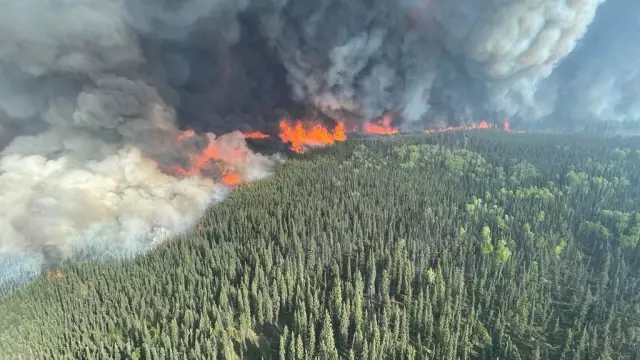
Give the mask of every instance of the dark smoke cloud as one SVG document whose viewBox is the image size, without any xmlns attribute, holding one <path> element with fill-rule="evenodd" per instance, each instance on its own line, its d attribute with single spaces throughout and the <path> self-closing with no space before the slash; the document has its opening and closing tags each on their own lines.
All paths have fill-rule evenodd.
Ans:
<svg viewBox="0 0 640 360">
<path fill-rule="evenodd" d="M 277 31 L 271 31 L 282 61 L 287 69 L 294 96 L 299 100 L 309 102 L 322 109 L 344 108 L 370 118 L 377 116 L 384 110 L 394 111 L 407 127 L 443 116 L 450 122 L 473 120 L 473 116 L 540 117 L 547 114 L 538 110 L 538 84 L 552 73 L 553 68 L 572 51 L 592 20 L 601 0 L 546 1 L 542 0 L 493 1 L 367 1 L 347 2 L 326 0 L 322 1 L 290 1 L 279 14 Z"/>
<path fill-rule="evenodd" d="M 3 1 L 0 16 L 0 280 L 17 277 L 23 271 L 34 273 L 43 266 L 77 254 L 95 256 L 135 254 L 192 224 L 207 204 L 223 197 L 227 189 L 217 183 L 217 176 L 179 179 L 166 174 L 160 168 L 185 158 L 195 145 L 179 145 L 174 141 L 181 129 L 189 128 L 222 136 L 208 135 L 223 151 L 246 154 L 230 166 L 252 180 L 267 175 L 273 161 L 249 151 L 238 133 L 222 134 L 235 130 L 272 129 L 282 109 L 291 110 L 302 103 L 335 118 L 347 114 L 361 122 L 391 111 L 407 131 L 438 122 L 458 123 L 482 119 L 563 122 L 640 120 L 638 50 L 629 37 L 638 31 L 640 3 L 620 0 L 544 0 L 232 0 L 35 0 Z"/>
<path fill-rule="evenodd" d="M 132 24 L 144 24 L 141 19 L 135 19 L 118 1 L 76 0 L 27 0 L 18 2 L 4 2 L 0 16 L 0 137 L 5 144 L 0 155 L 0 281 L 27 278 L 42 269 L 72 256 L 131 256 L 192 224 L 210 202 L 221 199 L 228 190 L 213 178 L 193 177 L 178 179 L 164 173 L 159 166 L 176 162 L 192 150 L 174 140 L 179 133 L 175 109 L 169 101 L 178 99 L 164 79 L 154 77 L 153 65 L 141 45 L 142 36 Z M 221 153 L 239 153 L 240 157 L 231 157 L 228 166 L 252 180 L 264 176 L 269 168 L 269 160 L 249 152 L 242 138 L 234 133 L 217 137 L 209 136 Z M 184 22 L 185 34 L 190 24 Z"/>
</svg>

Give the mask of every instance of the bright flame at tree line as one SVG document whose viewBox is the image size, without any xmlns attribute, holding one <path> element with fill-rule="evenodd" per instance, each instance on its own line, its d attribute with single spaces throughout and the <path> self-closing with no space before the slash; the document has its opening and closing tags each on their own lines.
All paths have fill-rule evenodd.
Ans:
<svg viewBox="0 0 640 360">
<path fill-rule="evenodd" d="M 171 174 L 184 177 L 195 176 L 214 167 L 219 168 L 222 175 L 221 181 L 225 186 L 234 187 L 247 183 L 240 173 L 226 169 L 222 164 L 240 160 L 248 156 L 245 149 L 237 148 L 232 150 L 230 154 L 225 154 L 216 142 L 207 136 L 208 144 L 199 154 L 190 155 L 191 166 L 188 170 L 179 165 L 174 165 L 164 170 Z M 332 131 L 320 123 L 315 121 L 296 121 L 294 125 L 282 119 L 279 124 L 279 137 L 282 142 L 290 144 L 291 150 L 297 153 L 303 153 L 311 147 L 332 145 L 337 142 L 343 142 L 347 140 L 344 122 L 339 121 Z M 379 123 L 367 122 L 363 125 L 363 131 L 370 134 L 387 135 L 398 134 L 399 130 L 391 125 L 393 118 L 389 115 L 384 115 Z M 467 126 L 453 126 L 435 129 L 425 129 L 423 133 L 430 134 L 451 131 L 494 128 L 497 126 L 482 120 L 479 124 L 473 123 Z M 272 137 L 268 134 L 257 131 L 245 133 L 239 132 L 244 139 L 266 139 Z M 179 143 L 196 135 L 195 130 L 185 130 L 175 140 Z M 59 268 L 46 274 L 46 278 L 51 279 L 60 278 L 64 276 Z M 509 122 L 504 120 L 503 128 L 507 133 L 511 131 Z"/>
<path fill-rule="evenodd" d="M 298 120 L 292 123 L 282 119 L 279 124 L 279 131 L 278 138 L 284 143 L 288 143 L 291 150 L 297 153 L 303 153 L 310 148 L 330 145 L 348 140 L 344 122 L 338 121 L 333 130 L 318 121 L 304 121 Z M 237 162 L 248 157 L 247 149 L 234 149 L 229 153 L 224 153 L 213 139 L 207 137 L 208 145 L 198 153 L 190 156 L 190 167 L 187 169 L 179 165 L 170 166 L 166 171 L 174 175 L 185 177 L 200 175 L 205 172 L 217 167 L 223 176 L 221 180 L 224 185 L 233 187 L 246 182 L 242 175 L 226 168 L 223 164 Z M 364 133 L 383 135 L 390 135 L 399 133 L 399 129 L 390 125 L 393 119 L 391 115 L 385 115 L 377 122 L 366 122 L 363 126 Z M 434 129 L 425 129 L 424 133 L 431 134 L 449 131 L 496 128 L 497 125 L 483 121 L 465 126 L 452 126 Z M 239 133 L 244 139 L 262 139 L 273 138 L 269 134 L 257 131 L 243 133 Z M 186 130 L 175 139 L 178 143 L 195 136 L 195 132 L 191 130 Z M 509 122 L 505 121 L 502 128 L 507 132 L 511 131 Z"/>
<path fill-rule="evenodd" d="M 472 122 L 470 125 L 462 126 L 451 126 L 442 128 L 434 129 L 425 129 L 424 132 L 426 134 L 430 134 L 449 131 L 457 131 L 473 129 L 483 129 L 496 128 L 496 124 L 490 124 L 483 120 L 479 123 Z M 504 124 L 504 129 L 509 132 L 510 130 L 508 125 L 509 123 L 505 121 Z"/>
<path fill-rule="evenodd" d="M 188 170 L 179 165 L 173 165 L 166 169 L 169 173 L 180 176 L 185 177 L 200 175 L 204 171 L 211 170 L 214 166 L 218 168 L 222 175 L 221 182 L 227 186 L 236 186 L 243 182 L 243 177 L 239 174 L 231 170 L 226 169 L 221 163 L 231 163 L 233 159 L 236 162 L 246 159 L 249 155 L 245 149 L 239 148 L 235 148 L 229 153 L 225 154 L 217 143 L 209 137 L 207 137 L 207 146 L 199 153 L 190 156 L 190 167 Z M 181 133 L 176 140 L 180 142 L 195 136 L 194 130 L 188 130 Z"/>
<path fill-rule="evenodd" d="M 378 123 L 366 122 L 363 127 L 364 132 L 367 133 L 383 135 L 389 135 L 398 133 L 399 131 L 398 129 L 391 126 L 393 119 L 391 115 L 387 114 L 382 117 L 382 120 Z"/>
<path fill-rule="evenodd" d="M 315 123 L 304 124 L 299 120 L 293 126 L 282 120 L 279 125 L 280 131 L 279 138 L 286 143 L 290 143 L 291 150 L 298 153 L 303 153 L 308 147 L 333 145 L 336 142 L 341 142 L 346 141 L 347 137 L 345 131 L 345 127 L 343 122 L 338 122 L 332 132 L 321 124 Z"/>
</svg>

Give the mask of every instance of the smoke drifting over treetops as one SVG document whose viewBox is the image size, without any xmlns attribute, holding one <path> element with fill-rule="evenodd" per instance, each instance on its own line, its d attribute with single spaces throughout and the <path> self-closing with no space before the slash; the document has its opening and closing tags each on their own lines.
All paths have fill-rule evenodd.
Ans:
<svg viewBox="0 0 640 360">
<path fill-rule="evenodd" d="M 190 0 L 186 1 L 154 0 L 3 0 L 0 21 L 0 282 L 23 271 L 37 271 L 41 265 L 73 254 L 116 255 L 136 253 L 166 234 L 178 232 L 194 221 L 209 202 L 222 198 L 228 189 L 217 182 L 221 171 L 178 179 L 166 173 L 166 167 L 181 162 L 208 140 L 224 155 L 225 167 L 249 180 L 267 176 L 274 160 L 250 151 L 238 133 L 175 142 L 181 129 L 190 128 L 222 135 L 234 130 L 267 129 L 273 125 L 277 107 L 289 108 L 295 103 L 311 105 L 333 116 L 345 110 L 367 120 L 391 110 L 406 131 L 437 122 L 459 123 L 480 119 L 535 121 L 579 121 L 640 120 L 639 72 L 640 47 L 629 39 L 640 30 L 640 2 L 620 0 L 552 0 Z"/>
</svg>

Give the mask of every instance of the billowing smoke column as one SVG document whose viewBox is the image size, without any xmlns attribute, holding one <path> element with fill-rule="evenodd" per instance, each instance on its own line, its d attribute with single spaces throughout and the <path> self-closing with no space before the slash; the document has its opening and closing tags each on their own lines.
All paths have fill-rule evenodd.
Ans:
<svg viewBox="0 0 640 360">
<path fill-rule="evenodd" d="M 548 90 L 538 90 L 538 84 L 548 77 L 560 60 L 570 54 L 586 31 L 602 0 L 525 0 L 503 1 L 481 0 L 427 1 L 367 1 L 348 2 L 328 1 L 290 1 L 278 15 L 278 20 L 267 22 L 279 24 L 279 29 L 273 37 L 288 73 L 294 96 L 298 99 L 310 102 L 323 109 L 347 109 L 367 117 L 377 116 L 384 110 L 394 111 L 408 130 L 426 122 L 442 119 L 449 123 L 467 122 L 476 117 L 522 117 L 527 120 L 537 119 L 550 114 L 539 108 L 540 97 L 549 98 Z"/>
<path fill-rule="evenodd" d="M 639 48 L 628 37 L 640 30 L 639 2 L 619 0 L 543 0 L 159 0 L 3 0 L 0 21 L 0 281 L 20 277 L 71 256 L 91 257 L 132 255 L 146 249 L 160 239 L 189 227 L 210 202 L 223 198 L 228 189 L 223 180 L 229 173 L 248 181 L 268 175 L 273 160 L 251 152 L 238 131 L 273 130 L 285 110 L 307 105 L 336 120 L 347 116 L 364 126 L 364 122 L 389 113 L 404 130 L 415 130 L 434 123 L 456 124 L 478 120 L 563 121 L 640 120 Z M 194 129 L 198 135 L 182 139 L 181 130 Z M 210 155 L 203 162 L 197 155 L 204 151 Z"/>
<path fill-rule="evenodd" d="M 80 257 L 125 256 L 137 253 L 172 233 L 181 231 L 198 217 L 207 204 L 223 197 L 228 188 L 218 183 L 223 173 L 232 171 L 247 180 L 263 177 L 270 166 L 267 158 L 250 153 L 239 133 L 181 140 L 174 108 L 165 101 L 147 67 L 152 65 L 144 56 L 137 35 L 124 6 L 116 1 L 88 0 L 54 1 L 27 0 L 4 3 L 0 18 L 0 123 L 4 142 L 0 160 L 0 280 L 23 279 L 25 275 L 37 273 L 43 265 L 52 265 L 70 256 Z M 221 168 L 205 169 L 206 164 L 190 164 L 189 157 L 204 148 L 209 149 L 210 157 L 221 164 Z M 179 178 L 169 175 L 165 169 L 177 166 L 199 166 L 189 177 Z"/>
</svg>

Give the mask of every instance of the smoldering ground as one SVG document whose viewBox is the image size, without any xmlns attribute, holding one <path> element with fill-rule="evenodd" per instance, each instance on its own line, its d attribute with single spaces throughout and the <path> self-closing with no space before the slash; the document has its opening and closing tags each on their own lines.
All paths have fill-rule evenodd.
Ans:
<svg viewBox="0 0 640 360">
<path fill-rule="evenodd" d="M 631 38 L 640 25 L 637 2 L 621 0 L 405 0 L 390 1 L 376 0 L 192 0 L 179 2 L 167 0 L 0 0 L 0 190 L 0 279 L 26 279 L 46 265 L 71 257 L 127 256 L 147 249 L 157 240 L 190 226 L 210 202 L 222 199 L 229 188 L 221 185 L 215 172 L 204 176 L 174 177 L 163 168 L 197 150 L 175 140 L 182 128 L 215 133 L 215 147 L 244 156 L 230 158 L 228 166 L 250 180 L 268 175 L 274 161 L 249 151 L 243 139 L 232 130 L 270 129 L 281 114 L 277 108 L 292 109 L 296 105 L 309 105 L 335 118 L 347 112 L 364 121 L 391 110 L 404 130 L 420 129 L 431 122 L 444 121 L 453 124 L 483 119 L 520 121 L 523 125 L 540 121 L 563 122 L 640 120 L 637 92 L 639 48 Z"/>
</svg>

